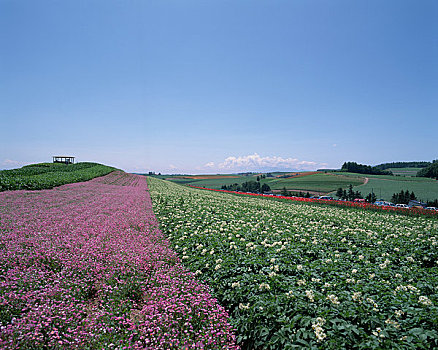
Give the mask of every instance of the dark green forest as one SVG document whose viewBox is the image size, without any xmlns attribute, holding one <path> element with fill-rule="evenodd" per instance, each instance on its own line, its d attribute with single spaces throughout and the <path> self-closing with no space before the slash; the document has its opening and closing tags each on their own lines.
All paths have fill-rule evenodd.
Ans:
<svg viewBox="0 0 438 350">
<path fill-rule="evenodd" d="M 427 167 L 420 170 L 417 174 L 418 177 L 426 177 L 433 178 L 438 180 L 438 160 L 434 160 L 432 164 L 431 164 Z"/>
<path fill-rule="evenodd" d="M 423 161 L 413 161 L 409 162 L 399 162 L 383 163 L 375 166 L 374 168 L 381 169 L 379 170 L 384 170 L 392 168 L 423 168 L 427 167 L 432 164 L 431 162 Z"/>
<path fill-rule="evenodd" d="M 359 163 L 353 162 L 345 162 L 342 166 L 341 171 L 357 173 L 363 174 L 380 175 L 393 175 L 391 171 L 387 171 L 376 168 L 378 167 L 373 167 L 369 165 L 357 164 Z"/>
</svg>

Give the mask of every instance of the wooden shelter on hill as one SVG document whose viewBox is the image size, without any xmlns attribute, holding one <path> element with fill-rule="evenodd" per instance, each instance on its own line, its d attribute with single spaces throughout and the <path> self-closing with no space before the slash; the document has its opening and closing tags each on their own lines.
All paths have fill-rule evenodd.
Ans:
<svg viewBox="0 0 438 350">
<path fill-rule="evenodd" d="M 74 164 L 75 157 L 69 156 L 53 156 L 53 163 L 59 163 L 70 164 Z"/>
</svg>

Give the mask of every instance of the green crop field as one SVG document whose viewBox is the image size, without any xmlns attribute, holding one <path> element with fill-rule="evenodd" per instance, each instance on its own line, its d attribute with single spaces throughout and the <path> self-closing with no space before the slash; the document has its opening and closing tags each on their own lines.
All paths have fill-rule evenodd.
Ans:
<svg viewBox="0 0 438 350">
<path fill-rule="evenodd" d="M 392 171 L 391 172 L 395 175 L 404 176 L 416 176 L 417 172 L 423 168 L 390 168 L 386 170 Z"/>
<path fill-rule="evenodd" d="M 238 176 L 240 177 L 232 178 L 221 178 L 221 177 L 209 179 L 196 179 L 191 181 L 190 184 L 196 186 L 205 187 L 209 188 L 220 189 L 222 185 L 229 185 L 234 184 L 236 183 L 241 184 L 248 181 L 256 181 L 256 176 Z M 175 181 L 176 180 L 171 180 L 180 184 L 179 180 Z"/>
<path fill-rule="evenodd" d="M 371 177 L 367 184 L 357 186 L 353 189 L 361 192 L 365 196 L 373 191 L 377 197 L 387 200 L 391 200 L 392 195 L 401 191 L 409 190 L 410 192 L 414 192 L 418 199 L 425 201 L 431 201 L 438 198 L 438 181 L 428 178 L 406 177 Z"/>
<path fill-rule="evenodd" d="M 216 189 L 220 189 L 224 185 L 229 185 L 237 183 L 237 184 L 241 184 L 248 181 L 256 181 L 257 175 L 246 175 L 224 174 L 219 175 L 206 175 L 212 178 L 205 179 L 191 178 L 185 178 L 184 176 L 174 175 L 167 175 L 154 176 L 161 179 L 165 179 L 179 184 L 183 184 L 196 186 Z M 234 176 L 229 178 L 223 176 Z M 201 174 L 197 176 L 202 176 Z"/>
<path fill-rule="evenodd" d="M 96 177 L 105 175 L 117 169 L 97 163 L 83 162 L 75 164 L 47 163 L 31 164 L 18 169 L 6 170 L 0 171 L 0 191 L 15 190 L 34 190 L 47 189 L 69 183 L 87 181 Z"/>
<path fill-rule="evenodd" d="M 354 186 L 364 183 L 364 177 L 357 174 L 348 176 L 328 173 L 315 174 L 306 176 L 287 179 L 272 179 L 265 182 L 274 190 L 284 188 L 291 190 L 313 191 L 326 193 L 334 191 L 340 187 L 346 188 L 351 184 Z"/>
<path fill-rule="evenodd" d="M 284 187 L 289 190 L 294 190 L 311 191 L 325 193 L 333 191 L 340 187 L 347 188 L 351 183 L 354 187 L 365 182 L 364 176 L 357 174 L 342 174 L 320 173 L 300 177 L 290 178 L 267 177 L 260 180 L 261 185 L 265 183 L 270 186 L 272 190 L 280 190 Z M 240 184 L 249 181 L 256 181 L 257 174 L 252 175 L 240 175 L 234 178 L 223 178 L 224 175 L 220 175 L 207 179 L 190 179 L 179 176 L 159 176 L 159 178 L 169 180 L 176 183 L 196 186 L 216 189 L 220 189 L 224 185 L 230 185 L 235 183 Z M 288 173 L 273 173 L 273 175 L 283 175 Z M 295 173 L 301 174 L 299 171 Z"/>
</svg>

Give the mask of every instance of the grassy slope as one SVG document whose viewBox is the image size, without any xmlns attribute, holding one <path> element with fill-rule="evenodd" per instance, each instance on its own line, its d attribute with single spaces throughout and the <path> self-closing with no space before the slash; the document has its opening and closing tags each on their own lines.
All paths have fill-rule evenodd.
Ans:
<svg viewBox="0 0 438 350">
<path fill-rule="evenodd" d="M 17 190 L 33 190 L 48 189 L 65 184 L 86 181 L 90 180 L 97 177 L 105 175 L 117 169 L 96 163 L 83 162 L 74 164 L 48 163 L 31 164 L 18 169 L 6 170 L 0 171 L 0 191 Z"/>
<path fill-rule="evenodd" d="M 300 177 L 288 179 L 279 179 L 271 180 L 267 182 L 272 189 L 282 189 L 284 186 L 287 189 L 304 190 L 324 192 L 330 192 L 335 190 L 340 187 L 347 188 L 351 183 L 354 187 L 364 182 L 364 177 L 356 175 L 352 176 L 339 175 L 328 173 L 322 173 L 320 174 L 316 174 Z"/>
<path fill-rule="evenodd" d="M 221 177 L 209 179 L 189 179 L 179 178 L 176 176 L 172 176 L 162 177 L 176 183 L 183 184 L 188 184 L 196 186 L 211 188 L 216 189 L 220 189 L 222 185 L 228 185 L 236 183 L 241 184 L 247 181 L 256 181 L 257 176 L 250 175 L 252 176 L 240 176 L 236 178 L 221 178 Z"/>
<path fill-rule="evenodd" d="M 391 169 L 386 169 L 390 171 L 395 175 L 406 176 L 416 176 L 417 172 L 423 168 L 389 168 Z"/>
<path fill-rule="evenodd" d="M 296 178 L 276 178 L 274 177 L 261 180 L 261 184 L 266 183 L 274 190 L 279 190 L 285 187 L 288 189 L 304 190 L 322 192 L 326 193 L 335 190 L 340 187 L 347 188 L 350 183 L 354 186 L 361 184 L 364 182 L 363 176 L 356 174 L 340 175 L 320 173 Z M 249 176 L 240 176 L 237 178 L 222 178 L 218 177 L 217 179 L 189 179 L 179 178 L 175 176 L 160 176 L 164 178 L 180 184 L 188 184 L 203 187 L 218 189 L 220 189 L 222 185 L 228 185 L 236 183 L 240 184 L 247 181 L 255 181 L 258 175 L 251 175 Z"/>
<path fill-rule="evenodd" d="M 365 185 L 356 186 L 355 189 L 361 192 L 365 196 L 372 191 L 380 198 L 387 200 L 391 200 L 392 195 L 403 190 L 413 191 L 419 199 L 426 201 L 429 200 L 433 200 L 438 198 L 438 181 L 432 179 L 411 177 L 394 177 L 391 179 L 374 177 L 369 179 L 369 182 Z"/>
</svg>

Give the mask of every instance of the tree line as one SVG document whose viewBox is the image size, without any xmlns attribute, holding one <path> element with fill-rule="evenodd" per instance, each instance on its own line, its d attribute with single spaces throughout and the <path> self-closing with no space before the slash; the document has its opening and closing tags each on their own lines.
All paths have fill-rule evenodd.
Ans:
<svg viewBox="0 0 438 350">
<path fill-rule="evenodd" d="M 340 199 L 344 200 L 353 201 L 356 199 L 362 199 L 363 197 L 360 191 L 353 191 L 353 187 L 350 183 L 348 190 L 346 190 L 340 187 L 336 192 L 336 196 Z M 391 198 L 391 202 L 395 204 L 408 204 L 410 200 L 418 200 L 414 192 L 409 192 L 409 190 L 403 191 L 403 190 L 398 193 L 394 193 Z M 366 202 L 373 203 L 378 199 L 374 193 L 369 193 L 365 198 Z"/>
<path fill-rule="evenodd" d="M 429 166 L 420 170 L 417 174 L 418 177 L 426 177 L 433 178 L 437 180 L 438 180 L 438 160 L 434 160 Z"/>
<path fill-rule="evenodd" d="M 413 191 L 411 192 L 409 192 L 409 190 L 404 191 L 402 189 L 399 193 L 395 193 L 392 195 L 391 202 L 395 203 L 396 204 L 408 204 L 410 200 L 417 200 L 417 198 Z"/>
<path fill-rule="evenodd" d="M 248 181 L 241 184 L 236 183 L 228 185 L 224 185 L 220 188 L 223 190 L 234 191 L 242 192 L 261 193 L 267 192 L 271 191 L 270 186 L 266 184 L 262 184 L 261 185 L 259 181 Z"/>
<path fill-rule="evenodd" d="M 383 163 L 375 166 L 375 168 L 382 170 L 385 170 L 391 168 L 423 168 L 427 167 L 431 164 L 433 164 L 431 162 L 423 161 L 414 161 L 410 162 L 399 162 Z"/>
<path fill-rule="evenodd" d="M 312 196 L 309 192 L 305 192 L 299 191 L 300 192 L 293 191 L 289 191 L 285 188 L 287 187 L 283 187 L 280 194 L 283 196 L 289 197 L 292 196 L 305 198 L 309 198 Z"/>
<path fill-rule="evenodd" d="M 344 189 L 341 187 L 339 187 L 336 193 L 336 195 L 339 199 L 344 200 L 353 201 L 356 199 L 363 199 L 363 194 L 359 191 L 355 191 L 354 192 L 353 187 L 350 183 L 348 190 Z M 376 195 L 373 193 L 369 193 L 365 198 L 366 202 L 372 203 L 376 201 L 377 199 Z"/>
<path fill-rule="evenodd" d="M 345 162 L 342 166 L 341 171 L 357 173 L 365 174 L 378 175 L 393 175 L 391 171 L 382 170 L 372 166 L 368 165 L 359 164 L 355 162 Z"/>
<path fill-rule="evenodd" d="M 394 193 L 391 199 L 392 202 L 396 204 L 408 204 L 410 200 L 417 200 L 422 201 L 418 199 L 417 198 L 414 192 L 409 192 L 409 190 L 403 191 L 403 190 L 398 193 Z M 426 204 L 429 207 L 438 207 L 438 199 L 436 199 L 432 201 L 427 201 Z"/>
</svg>

